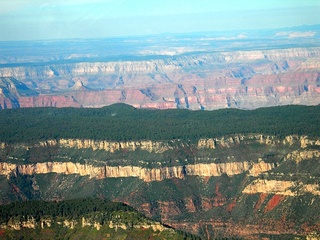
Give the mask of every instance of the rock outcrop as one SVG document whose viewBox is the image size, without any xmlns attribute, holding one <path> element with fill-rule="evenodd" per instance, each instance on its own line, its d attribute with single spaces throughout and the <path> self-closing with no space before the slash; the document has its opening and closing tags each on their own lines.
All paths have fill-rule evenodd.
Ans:
<svg viewBox="0 0 320 240">
<path fill-rule="evenodd" d="M 60 225 L 64 227 L 69 229 L 73 229 L 77 226 L 81 226 L 82 228 L 86 227 L 90 227 L 94 228 L 99 231 L 103 227 L 108 226 L 108 228 L 113 229 L 116 231 L 119 229 L 127 230 L 128 228 L 145 229 L 151 229 L 155 232 L 157 231 L 161 232 L 166 230 L 169 231 L 173 231 L 172 229 L 165 226 L 158 222 L 152 221 L 150 220 L 129 226 L 122 222 L 119 218 L 117 222 L 110 221 L 104 224 L 106 225 L 104 226 L 98 222 L 93 219 L 89 218 L 82 217 L 80 221 L 68 219 L 66 218 L 59 221 L 55 219 L 43 218 L 37 221 L 31 216 L 25 221 L 18 220 L 12 217 L 7 224 L 1 224 L 0 229 L 16 230 L 31 229 L 35 229 L 39 226 L 41 229 L 50 228 L 55 224 Z"/>
<path fill-rule="evenodd" d="M 50 141 L 39 143 L 43 146 L 48 145 L 54 145 L 59 144 L 59 146 L 79 149 L 90 148 L 94 150 L 104 150 L 112 153 L 118 150 L 123 149 L 133 151 L 137 149 L 145 150 L 149 152 L 153 152 L 160 153 L 165 151 L 169 149 L 168 144 L 163 143 L 159 142 L 147 141 L 141 141 L 121 142 L 99 141 L 92 140 L 88 139 L 80 140 L 82 139 L 61 139 L 58 141 Z"/>
<path fill-rule="evenodd" d="M 146 168 L 138 165 L 132 166 L 125 165 L 113 166 L 109 166 L 100 162 L 100 165 L 96 166 L 89 162 L 84 164 L 73 162 L 41 162 L 33 164 L 15 164 L 14 161 L 0 163 L 0 174 L 7 176 L 15 172 L 28 175 L 39 174 L 44 174 L 52 172 L 62 174 L 77 174 L 81 176 L 87 176 L 100 179 L 104 178 L 135 177 L 139 178 L 146 182 L 177 178 L 181 179 L 188 175 L 193 176 L 208 177 L 225 175 L 232 176 L 246 172 L 250 175 L 256 177 L 263 173 L 270 171 L 276 167 L 277 162 L 265 162 L 262 158 L 256 159 L 247 159 L 251 161 L 245 161 L 237 162 L 235 156 L 226 156 L 227 162 L 219 163 L 212 162 L 188 164 L 177 166 L 158 167 Z M 295 144 L 298 149 L 287 153 L 283 158 L 284 161 L 291 161 L 300 162 L 304 160 L 317 159 L 320 157 L 320 150 L 305 150 L 308 146 L 313 147 L 319 145 L 319 139 L 311 139 L 306 136 L 287 136 L 282 141 L 273 136 L 266 136 L 258 134 L 248 134 L 246 135 L 236 135 L 228 137 L 205 139 L 200 139 L 196 145 L 198 149 L 212 149 L 213 153 L 222 149 L 231 149 L 239 145 L 258 144 L 269 146 L 285 146 L 289 147 Z M 112 153 L 120 150 L 131 151 L 142 150 L 156 154 L 161 154 L 169 150 L 173 150 L 181 145 L 182 147 L 186 143 L 174 142 L 133 141 L 123 142 L 116 142 L 99 140 L 81 139 L 61 139 L 42 141 L 34 145 L 17 144 L 17 146 L 10 146 L 6 143 L 0 143 L 0 149 L 7 149 L 20 148 L 27 152 L 34 147 L 53 147 L 81 149 L 103 150 Z M 282 162 L 282 159 L 277 160 Z"/>
<path fill-rule="evenodd" d="M 304 160 L 316 159 L 320 158 L 320 151 L 318 150 L 309 150 L 302 151 L 296 150 L 294 151 L 290 153 L 288 153 L 287 157 L 286 155 L 286 159 L 296 161 L 296 162 L 300 162 Z"/>
<path fill-rule="evenodd" d="M 252 167 L 249 171 L 249 174 L 253 176 L 258 176 L 262 173 L 267 172 L 271 170 L 275 167 L 275 164 L 273 163 L 265 163 L 264 161 L 260 161 L 257 163 L 252 165 Z"/>
<path fill-rule="evenodd" d="M 37 144 L 42 147 L 53 146 L 81 149 L 104 150 L 108 152 L 114 153 L 115 151 L 122 150 L 134 151 L 138 149 L 156 153 L 162 153 L 167 150 L 175 148 L 173 145 L 179 145 L 179 141 L 160 142 L 147 140 L 135 141 L 119 142 L 103 140 L 81 139 L 59 139 L 57 140 L 50 140 L 42 141 Z M 248 144 L 252 141 L 265 145 L 287 145 L 300 144 L 301 148 L 305 148 L 308 146 L 320 146 L 320 139 L 309 139 L 308 136 L 303 136 L 299 137 L 296 135 L 286 136 L 282 141 L 274 136 L 271 136 L 259 134 L 247 134 L 245 135 L 239 134 L 228 137 L 199 139 L 197 143 L 197 149 L 215 149 L 219 147 L 228 148 L 244 143 Z M 5 147 L 7 143 L 0 143 L 0 149 Z M 27 148 L 32 146 L 23 146 Z"/>
<path fill-rule="evenodd" d="M 207 177 L 216 176 L 220 176 L 224 174 L 231 176 L 243 173 L 253 168 L 252 172 L 256 174 L 272 169 L 272 164 L 266 165 L 265 170 L 260 168 L 261 163 L 256 166 L 258 164 L 252 164 L 248 162 L 236 162 L 216 164 L 215 163 L 207 164 L 192 164 L 183 166 L 155 168 L 149 169 L 136 166 L 108 166 L 96 167 L 92 165 L 68 162 L 45 162 L 47 163 L 26 164 L 22 164 L 0 163 L 0 175 L 4 175 L 8 177 L 12 174 L 32 175 L 37 174 L 55 173 L 68 175 L 71 174 L 76 174 L 82 176 L 88 176 L 91 178 L 96 178 L 100 179 L 105 178 L 117 178 L 136 177 L 146 182 L 156 181 L 160 181 L 167 179 L 177 178 L 181 179 L 188 175 L 193 176 Z"/>
<path fill-rule="evenodd" d="M 320 186 L 317 184 L 303 184 L 298 182 L 288 181 L 266 180 L 259 179 L 254 181 L 243 190 L 243 193 L 249 194 L 264 193 L 282 195 L 291 196 L 295 196 L 302 195 L 306 193 L 310 193 L 314 195 L 320 195 L 320 191 L 319 190 Z"/>
<path fill-rule="evenodd" d="M 246 239 L 255 235 L 264 234 L 277 235 L 281 233 L 304 236 L 319 229 L 319 217 L 312 212 L 317 212 L 320 202 L 320 188 L 318 180 L 319 139 L 315 137 L 292 135 L 280 138 L 275 136 L 259 134 L 235 134 L 227 136 L 200 139 L 196 142 L 180 140 L 156 142 L 146 140 L 121 142 L 103 140 L 81 139 L 51 139 L 35 143 L 0 143 L 0 174 L 4 186 L 2 196 L 4 202 L 10 202 L 12 198 L 26 199 L 40 196 L 44 199 L 59 200 L 76 196 L 94 196 L 123 202 L 134 207 L 150 217 L 154 217 L 171 226 L 210 238 L 240 236 Z M 101 222 L 85 219 L 76 223 L 71 221 L 61 221 L 61 225 L 70 228 L 80 224 L 101 230 Z M 126 229 L 127 226 L 112 220 L 107 226 L 113 229 Z M 142 224 L 136 226 L 145 229 L 162 230 L 160 225 L 149 226 Z M 53 223 L 44 219 L 42 224 L 44 228 Z M 13 224 L 12 228 L 21 228 L 22 223 Z M 33 226 L 31 221 L 24 226 Z"/>
</svg>

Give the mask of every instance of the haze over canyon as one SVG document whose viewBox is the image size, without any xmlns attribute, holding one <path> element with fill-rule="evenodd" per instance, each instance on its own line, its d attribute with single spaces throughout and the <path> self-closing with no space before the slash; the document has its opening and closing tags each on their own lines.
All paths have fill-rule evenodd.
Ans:
<svg viewBox="0 0 320 240">
<path fill-rule="evenodd" d="M 320 66 L 319 25 L 309 27 L 252 32 L 212 33 L 180 35 L 164 35 L 132 38 L 35 42 L 6 42 L 1 49 L 0 68 L 0 108 L 49 107 L 101 107 L 117 103 L 126 103 L 138 108 L 154 108 L 159 109 L 178 108 L 210 110 L 225 108 L 253 109 L 263 107 L 294 104 L 307 105 L 316 105 L 320 103 Z"/>
</svg>

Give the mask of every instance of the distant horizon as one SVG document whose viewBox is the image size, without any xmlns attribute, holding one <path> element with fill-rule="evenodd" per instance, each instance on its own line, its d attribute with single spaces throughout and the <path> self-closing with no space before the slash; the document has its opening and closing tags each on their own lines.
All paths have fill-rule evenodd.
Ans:
<svg viewBox="0 0 320 240">
<path fill-rule="evenodd" d="M 164 36 L 162 37 L 176 35 L 178 36 L 183 35 L 197 35 L 201 36 L 207 34 L 213 34 L 215 33 L 222 36 L 223 33 L 227 33 L 229 34 L 233 33 L 237 34 L 242 33 L 259 32 L 266 32 L 270 31 L 284 30 L 293 31 L 294 29 L 305 28 L 319 28 L 316 30 L 320 31 L 320 24 L 305 24 L 303 25 L 298 25 L 294 26 L 277 28 L 259 29 L 248 29 L 244 30 L 240 29 L 232 30 L 211 30 L 203 31 L 181 32 L 166 32 L 156 33 L 131 35 L 127 35 L 95 37 L 82 37 L 58 38 L 36 39 L 28 39 L 6 40 L 0 40 L 0 42 L 35 42 L 40 41 L 38 42 L 53 41 L 61 41 L 84 40 L 92 40 L 101 39 L 99 40 L 108 39 L 115 39 L 138 38 L 145 38 L 149 37 Z M 312 31 L 310 30 L 303 30 L 306 31 Z"/>
<path fill-rule="evenodd" d="M 13 0 L 9 1 L 0 1 L 0 41 L 50 40 L 59 39 L 86 39 L 157 35 L 162 34 L 178 34 L 200 32 L 243 31 L 275 29 L 305 25 L 320 25 L 320 2 L 316 0 L 284 0 L 280 1 L 274 0 L 263 1 L 245 0 L 226 0 L 222 1 L 202 0 L 139 0 L 135 1 L 127 0 Z"/>
</svg>

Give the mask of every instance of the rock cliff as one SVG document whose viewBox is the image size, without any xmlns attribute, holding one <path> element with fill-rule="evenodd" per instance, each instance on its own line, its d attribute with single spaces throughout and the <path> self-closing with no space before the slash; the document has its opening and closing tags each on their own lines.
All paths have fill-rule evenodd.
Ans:
<svg viewBox="0 0 320 240">
<path fill-rule="evenodd" d="M 249 194 L 264 193 L 281 195 L 292 196 L 302 195 L 308 193 L 310 193 L 314 195 L 319 195 L 320 193 L 319 188 L 320 186 L 317 184 L 304 184 L 297 182 L 287 181 L 267 180 L 263 180 L 259 179 L 254 181 L 243 190 L 243 193 Z"/>
<path fill-rule="evenodd" d="M 94 164 L 96 160 L 85 163 L 69 162 L 68 158 L 62 162 L 47 161 L 30 164 L 14 163 L 14 161 L 0 163 L 0 174 L 8 177 L 12 174 L 21 174 L 26 175 L 55 173 L 68 175 L 73 174 L 101 179 L 105 178 L 136 177 L 146 182 L 177 178 L 182 179 L 187 176 L 196 176 L 205 177 L 220 176 L 224 174 L 231 176 L 247 172 L 249 175 L 257 177 L 261 174 L 272 170 L 282 161 L 293 161 L 298 163 L 304 160 L 310 160 L 320 158 L 319 150 L 306 150 L 306 148 L 320 145 L 319 139 L 296 135 L 288 136 L 281 140 L 273 136 L 267 136 L 259 134 L 248 134 L 246 135 L 236 135 L 218 138 L 201 139 L 195 144 L 198 150 L 210 151 L 210 160 L 206 160 L 202 157 L 195 160 L 204 162 L 191 164 L 187 162 L 178 166 L 152 167 L 145 167 L 137 165 L 127 165 L 109 166 L 101 161 L 99 166 Z M 1 151 L 11 151 L 16 148 L 20 151 L 29 151 L 34 148 L 42 148 L 45 152 L 47 148 L 54 147 L 72 149 L 82 149 L 103 150 L 112 154 L 119 153 L 134 152 L 138 150 L 146 151 L 153 154 L 160 154 L 159 156 L 167 151 L 175 151 L 182 147 L 192 147 L 192 144 L 178 141 L 164 142 L 142 141 L 115 142 L 84 139 L 59 139 L 42 141 L 33 145 L 18 144 L 12 145 L 5 143 L 0 144 Z M 288 149 L 286 154 L 281 153 L 275 162 L 266 162 L 265 154 L 252 155 L 253 153 L 248 153 L 249 159 L 237 162 L 237 157 L 225 153 L 223 158 L 225 162 L 219 163 L 210 161 L 216 161 L 220 159 L 221 150 L 226 152 L 226 149 L 236 149 L 241 146 L 250 146 L 251 144 L 256 145 L 275 147 L 282 151 L 281 149 L 295 146 L 296 150 L 291 151 Z M 138 164 L 143 164 L 149 160 L 141 158 Z M 278 156 L 273 151 L 270 156 Z M 9 157 L 8 160 L 13 159 L 13 157 Z"/>
<path fill-rule="evenodd" d="M 248 162 L 236 162 L 216 164 L 215 163 L 207 164 L 198 164 L 172 167 L 154 168 L 150 169 L 133 166 L 119 166 L 115 167 L 109 166 L 96 167 L 91 165 L 68 162 L 45 162 L 47 163 L 25 164 L 21 165 L 6 163 L 0 163 L 0 175 L 4 175 L 8 177 L 12 174 L 32 175 L 37 174 L 55 173 L 68 175 L 75 174 L 82 176 L 88 176 L 91 178 L 96 178 L 100 179 L 105 178 L 119 178 L 136 177 L 146 182 L 155 181 L 160 181 L 167 179 L 177 178 L 181 179 L 187 176 L 198 176 L 203 177 L 220 176 L 224 174 L 231 176 L 243 173 L 249 170 L 254 175 L 258 175 L 263 172 L 269 171 L 273 168 L 273 164 L 252 164 Z"/>
<path fill-rule="evenodd" d="M 134 151 L 138 149 L 156 153 L 162 153 L 170 149 L 174 149 L 174 145 L 179 145 L 180 140 L 176 141 L 160 142 L 147 140 L 119 142 L 102 140 L 82 139 L 59 139 L 57 140 L 48 140 L 39 142 L 39 143 L 35 145 L 43 147 L 54 146 L 81 149 L 104 150 L 113 153 L 116 151 L 121 150 Z M 306 136 L 291 135 L 285 137 L 282 141 L 274 136 L 271 136 L 259 134 L 239 134 L 228 137 L 215 138 L 199 139 L 197 143 L 197 149 L 205 149 L 228 148 L 241 144 L 248 144 L 252 141 L 264 145 L 286 145 L 291 146 L 294 144 L 299 144 L 302 149 L 311 146 L 320 146 L 320 139 L 311 139 Z M 7 143 L 0 143 L 0 149 L 4 149 Z M 20 145 L 26 148 L 31 147 L 30 145 Z M 181 145 L 188 144 L 182 142 Z"/>
<path fill-rule="evenodd" d="M 9 202 L 13 199 L 31 199 L 40 197 L 47 200 L 58 200 L 83 196 L 105 198 L 123 202 L 132 206 L 147 215 L 174 227 L 206 237 L 213 238 L 236 236 L 245 238 L 263 236 L 258 234 L 279 235 L 279 233 L 304 236 L 318 230 L 320 219 L 314 214 L 320 205 L 320 188 L 318 180 L 319 139 L 315 137 L 292 135 L 280 138 L 275 136 L 256 134 L 236 134 L 221 137 L 200 139 L 196 142 L 177 140 L 158 142 L 144 140 L 121 142 L 85 139 L 53 139 L 31 144 L 21 143 L 0 143 L 0 180 L 3 185 L 3 190 L 0 195 L 3 202 Z M 85 219 L 79 222 L 61 221 L 67 228 L 78 225 L 89 226 L 100 229 L 100 223 Z M 128 227 L 113 221 L 108 223 L 109 228 L 118 229 Z M 23 225 L 33 226 L 31 220 Z M 53 224 L 48 222 L 43 222 L 43 226 Z M 12 226 L 21 227 L 21 223 Z"/>
<path fill-rule="evenodd" d="M 29 88 L 41 93 L 39 96 L 25 96 L 15 93 L 12 88 L 0 85 L 0 103 L 2 108 L 23 107 L 43 107 L 47 106 L 60 107 L 100 107 L 120 102 L 132 105 L 139 108 L 156 108 L 163 109 L 172 108 L 205 109 L 209 110 L 229 107 L 247 109 L 252 109 L 261 107 L 292 104 L 315 105 L 320 103 L 319 66 L 320 48 L 294 48 L 271 50 L 259 50 L 192 54 L 160 59 L 112 62 L 87 62 L 28 66 L 0 67 L 0 77 L 3 81 L 7 79 L 14 79 Z M 5 91 L 13 93 L 10 95 L 4 93 Z"/>
<path fill-rule="evenodd" d="M 40 146 L 55 145 L 59 144 L 59 146 L 73 148 L 81 149 L 86 148 L 90 148 L 94 150 L 104 150 L 112 153 L 118 150 L 123 149 L 133 151 L 137 149 L 145 150 L 151 152 L 161 153 L 169 149 L 168 144 L 163 143 L 159 142 L 147 141 L 142 141 L 120 142 L 98 141 L 87 139 L 82 140 L 80 139 L 61 139 L 58 141 L 52 141 L 40 142 Z"/>
</svg>

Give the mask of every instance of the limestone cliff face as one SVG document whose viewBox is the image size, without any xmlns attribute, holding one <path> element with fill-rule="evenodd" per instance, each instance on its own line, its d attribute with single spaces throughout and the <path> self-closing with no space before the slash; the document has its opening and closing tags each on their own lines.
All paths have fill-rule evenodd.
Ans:
<svg viewBox="0 0 320 240">
<path fill-rule="evenodd" d="M 224 147 L 228 148 L 233 146 L 244 142 L 248 142 L 252 140 L 261 144 L 268 145 L 274 145 L 279 144 L 292 146 L 294 144 L 300 144 L 301 148 L 305 148 L 308 146 L 320 146 L 320 139 L 309 139 L 308 136 L 303 136 L 293 135 L 287 136 L 282 140 L 274 136 L 265 135 L 261 134 L 249 134 L 243 135 L 239 134 L 234 136 L 217 138 L 199 139 L 197 147 L 200 148 L 205 148 L 214 149 L 218 147 Z"/>
<path fill-rule="evenodd" d="M 221 176 L 222 174 L 226 174 L 230 176 L 239 174 L 248 171 L 252 165 L 248 162 L 238 162 L 236 163 L 225 163 L 217 164 L 213 163 L 209 164 L 201 164 L 187 165 L 186 168 L 186 173 L 189 175 L 193 175 L 205 177 L 208 176 Z"/>
<path fill-rule="evenodd" d="M 106 175 L 105 177 L 137 177 L 147 182 L 154 181 L 161 181 L 165 179 L 178 178 L 184 178 L 183 167 L 172 167 L 156 168 L 150 169 L 133 166 L 127 166 L 111 167 L 107 166 L 106 169 Z"/>
<path fill-rule="evenodd" d="M 165 151 L 174 148 L 167 143 L 143 140 L 141 141 L 115 142 L 109 141 L 103 141 L 87 139 L 62 139 L 58 140 L 47 140 L 39 143 L 40 146 L 54 146 L 58 145 L 62 147 L 74 148 L 79 149 L 85 149 L 90 148 L 94 150 L 104 150 L 112 153 L 118 150 L 124 149 L 127 150 L 134 151 L 137 149 L 145 150 L 149 152 L 161 153 Z M 300 143 L 303 148 L 309 145 L 320 145 L 320 140 L 311 140 L 306 136 L 302 136 L 299 140 L 298 136 L 287 136 L 282 142 L 274 136 L 267 136 L 259 134 L 250 134 L 246 135 L 236 135 L 228 137 L 200 139 L 197 144 L 197 148 L 205 148 L 214 149 L 217 147 L 229 148 L 242 142 L 250 140 L 255 140 L 261 144 L 270 145 L 280 144 L 287 145 L 291 145 L 300 141 Z"/>
<path fill-rule="evenodd" d="M 34 218 L 30 216 L 26 221 L 21 221 L 14 218 L 15 217 L 11 218 L 7 224 L 1 224 L 0 229 L 20 230 L 28 228 L 31 229 L 36 229 L 38 226 L 42 229 L 46 228 L 50 228 L 55 223 L 69 229 L 73 229 L 79 225 L 83 228 L 86 227 L 90 227 L 94 228 L 99 231 L 104 226 L 95 220 L 94 219 L 82 217 L 80 222 L 76 220 L 62 219 L 56 220 L 48 218 L 43 218 L 38 221 Z M 143 222 L 129 226 L 125 224 L 120 220 L 116 218 L 117 222 L 110 221 L 105 223 L 105 225 L 112 229 L 121 229 L 125 230 L 129 228 L 144 229 L 151 229 L 154 231 L 159 231 L 172 230 L 158 222 L 148 220 Z"/>
<path fill-rule="evenodd" d="M 168 145 L 160 142 L 144 141 L 117 142 L 103 141 L 98 141 L 87 139 L 82 140 L 80 139 L 61 139 L 58 141 L 44 142 L 40 144 L 43 145 L 47 145 L 45 144 L 54 145 L 58 144 L 62 147 L 66 147 L 79 149 L 86 148 L 91 148 L 94 150 L 104 150 L 112 153 L 117 150 L 124 149 L 134 151 L 139 148 L 139 149 L 144 150 L 151 152 L 155 152 L 160 153 L 164 151 L 169 149 Z"/>
<path fill-rule="evenodd" d="M 22 174 L 28 175 L 39 174 L 54 173 L 67 174 L 77 174 L 81 176 L 87 176 L 87 175 L 92 178 L 94 178 L 92 177 L 101 178 L 105 176 L 104 168 L 94 167 L 90 165 L 85 165 L 77 163 L 65 162 L 48 162 L 44 163 L 29 164 L 21 165 L 17 165 L 16 167 L 16 171 Z"/>
<path fill-rule="evenodd" d="M 236 135 L 235 136 L 229 137 L 225 137 L 209 139 L 200 139 L 198 142 L 198 148 L 204 148 L 215 149 L 217 146 L 229 148 L 231 146 L 238 144 L 248 138 L 250 138 L 253 136 Z"/>
<path fill-rule="evenodd" d="M 267 172 L 271 170 L 275 167 L 275 164 L 273 163 L 265 163 L 264 161 L 260 161 L 257 163 L 252 165 L 252 167 L 249 171 L 249 174 L 253 176 L 258 176 L 262 173 Z"/>
<path fill-rule="evenodd" d="M 0 163 L 0 174 L 2 175 L 9 176 L 16 168 L 16 164 L 6 163 Z"/>
<path fill-rule="evenodd" d="M 198 148 L 208 148 L 215 149 L 217 146 L 222 147 L 226 147 L 228 148 L 241 143 L 246 142 L 253 140 L 261 144 L 270 145 L 276 145 L 278 144 L 283 145 L 287 145 L 291 146 L 294 144 L 299 144 L 302 149 L 311 146 L 320 146 L 320 139 L 316 138 L 311 139 L 307 136 L 303 135 L 304 136 L 293 135 L 287 136 L 282 140 L 274 136 L 259 134 L 248 134 L 244 135 L 238 134 L 240 135 L 233 135 L 235 136 L 217 138 L 201 139 L 198 142 Z"/>
<path fill-rule="evenodd" d="M 31 164 L 16 164 L 4 162 L 0 163 L 0 174 L 8 176 L 16 171 L 20 173 L 29 175 L 36 174 L 43 174 L 53 172 L 63 174 L 78 174 L 82 176 L 88 176 L 91 178 L 103 178 L 110 177 L 114 178 L 121 177 L 136 177 L 148 182 L 153 181 L 160 181 L 164 179 L 179 178 L 184 178 L 185 175 L 192 175 L 204 177 L 219 176 L 226 174 L 230 176 L 243 173 L 248 171 L 248 175 L 256 176 L 269 171 L 276 167 L 276 163 L 268 163 L 259 158 L 248 161 L 236 162 L 236 161 L 221 163 L 208 163 L 188 164 L 183 166 L 155 168 L 145 168 L 138 166 L 103 166 L 99 167 L 88 164 L 84 164 L 68 162 L 50 162 Z M 290 146 L 294 145 L 301 148 L 288 153 L 283 160 L 298 162 L 309 159 L 316 159 L 320 157 L 320 150 L 302 150 L 309 146 L 318 146 L 320 142 L 319 139 L 310 139 L 306 136 L 299 137 L 295 135 L 285 137 L 282 141 L 272 136 L 267 136 L 256 134 L 249 134 L 247 135 L 236 135 L 228 137 L 205 139 L 200 139 L 197 144 L 198 149 L 204 148 L 211 149 L 216 149 L 233 148 L 240 144 L 250 144 L 255 142 L 263 145 L 278 146 L 285 145 Z M 57 140 L 48 140 L 40 142 L 36 145 L 41 147 L 56 146 L 64 148 L 86 149 L 90 148 L 93 150 L 104 150 L 112 153 L 118 150 L 124 150 L 134 151 L 138 149 L 156 153 L 162 153 L 169 149 L 173 149 L 172 145 L 168 143 L 145 141 L 116 142 L 92 140 L 87 139 L 61 139 Z M 18 148 L 22 148 L 27 151 L 34 146 L 26 146 L 19 144 Z M 5 149 L 8 145 L 5 143 L 0 143 L 0 148 Z"/>
<path fill-rule="evenodd" d="M 0 227 L 1 228 L 6 229 L 21 230 L 22 228 L 26 228 L 35 229 L 37 225 L 37 223 L 33 217 L 27 217 L 29 218 L 25 221 L 20 221 L 13 218 L 11 218 L 7 224 L 2 224 Z"/>
<path fill-rule="evenodd" d="M 318 184 L 303 184 L 299 182 L 287 181 L 267 180 L 261 179 L 257 179 L 251 183 L 247 186 L 245 188 L 242 192 L 248 194 L 263 193 L 274 194 L 290 196 L 295 196 L 302 195 L 306 193 L 310 193 L 314 195 L 320 195 L 319 187 L 320 187 Z"/>
<path fill-rule="evenodd" d="M 204 148 L 215 149 L 216 147 L 216 143 L 214 139 L 200 139 L 198 142 L 198 148 Z"/>
<path fill-rule="evenodd" d="M 306 148 L 308 146 L 320 146 L 320 139 L 310 139 L 306 136 L 301 136 L 300 138 L 300 142 L 301 148 Z"/>
<path fill-rule="evenodd" d="M 264 180 L 260 179 L 254 181 L 246 187 L 243 191 L 243 193 L 251 194 L 258 193 L 280 194 L 282 195 L 295 196 L 295 195 L 296 194 L 289 189 L 294 187 L 294 182 L 288 181 L 265 180 Z"/>
<path fill-rule="evenodd" d="M 187 175 L 205 177 L 216 176 L 220 176 L 225 173 L 229 176 L 237 175 L 250 170 L 253 173 L 258 175 L 263 172 L 272 169 L 272 165 L 264 164 L 262 169 L 261 164 L 252 164 L 248 162 L 235 162 L 215 164 L 216 163 L 206 164 L 193 164 L 182 166 L 155 168 L 144 168 L 136 166 L 119 166 L 115 167 L 111 166 L 106 166 L 96 167 L 92 165 L 68 162 L 45 162 L 47 163 L 25 164 L 20 164 L 0 163 L 0 174 L 8 176 L 12 174 L 18 173 L 26 175 L 54 173 L 70 175 L 71 174 L 76 174 L 82 176 L 88 176 L 91 178 L 99 178 L 97 179 L 108 178 L 136 177 L 146 182 L 155 181 L 161 181 L 165 179 L 179 178 L 182 179 Z"/>
<path fill-rule="evenodd" d="M 300 58 L 312 58 L 317 56 L 318 57 L 320 56 L 319 52 L 319 48 L 307 48 L 309 49 L 301 48 L 290 48 L 292 49 L 270 50 L 264 50 L 258 51 L 260 50 L 252 51 L 240 51 L 229 53 L 222 53 L 222 55 L 226 61 L 232 62 L 233 61 L 242 61 L 261 60 L 265 59 L 276 60 L 295 58 L 299 57 Z"/>
<path fill-rule="evenodd" d="M 81 149 L 104 150 L 112 153 L 118 150 L 125 150 L 134 151 L 138 149 L 145 150 L 149 152 L 162 153 L 165 151 L 174 148 L 169 143 L 152 141 L 148 140 L 135 141 L 119 142 L 103 140 L 81 139 L 60 139 L 56 140 L 51 139 L 42 141 L 37 144 L 42 147 L 53 146 Z M 276 144 L 292 146 L 294 144 L 299 144 L 302 149 L 311 146 L 320 146 L 320 139 L 317 138 L 311 139 L 306 136 L 290 135 L 281 140 L 273 136 L 258 134 L 245 134 L 247 135 L 239 134 L 227 137 L 201 139 L 197 141 L 197 148 L 201 149 L 205 148 L 209 149 L 224 148 L 229 148 L 242 143 L 246 143 L 250 144 L 252 140 L 260 144 L 269 145 L 276 145 Z M 4 149 L 8 144 L 0 141 L 0 149 Z M 23 145 L 19 144 L 19 147 L 27 148 L 32 146 Z"/>
<path fill-rule="evenodd" d="M 292 160 L 298 162 L 300 162 L 304 160 L 308 160 L 313 159 L 320 158 L 320 150 L 308 150 L 310 151 L 305 150 L 305 151 L 296 150 L 292 152 L 287 154 L 286 159 L 287 160 Z"/>
</svg>

